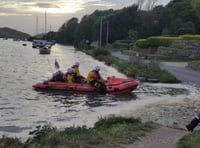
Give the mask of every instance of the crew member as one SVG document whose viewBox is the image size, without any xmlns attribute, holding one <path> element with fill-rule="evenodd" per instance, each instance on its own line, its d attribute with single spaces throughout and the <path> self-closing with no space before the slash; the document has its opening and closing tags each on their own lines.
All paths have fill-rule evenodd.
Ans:
<svg viewBox="0 0 200 148">
<path fill-rule="evenodd" d="M 75 83 L 80 83 L 84 81 L 83 79 L 85 78 L 80 74 L 79 67 L 80 63 L 78 62 L 77 62 L 72 66 L 73 70 L 74 78 Z"/>
<path fill-rule="evenodd" d="M 53 74 L 51 81 L 56 82 L 63 82 L 64 81 L 63 78 L 64 73 L 61 71 L 59 70 Z"/>
<path fill-rule="evenodd" d="M 68 68 L 66 73 L 65 73 L 63 77 L 64 81 L 65 81 L 69 84 L 73 84 L 74 82 L 73 69 L 72 68 Z"/>
<path fill-rule="evenodd" d="M 107 92 L 106 85 L 105 87 L 104 81 L 105 81 L 104 79 L 99 72 L 100 71 L 100 67 L 98 66 L 96 66 L 96 68 L 88 73 L 87 80 L 88 83 L 93 86 L 100 89 L 101 94 L 106 94 Z"/>
</svg>

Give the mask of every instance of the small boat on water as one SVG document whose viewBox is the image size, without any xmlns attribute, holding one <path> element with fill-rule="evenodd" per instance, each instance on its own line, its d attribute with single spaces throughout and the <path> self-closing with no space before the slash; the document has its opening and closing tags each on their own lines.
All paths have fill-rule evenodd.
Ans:
<svg viewBox="0 0 200 148">
<path fill-rule="evenodd" d="M 40 47 L 39 49 L 39 53 L 42 54 L 50 54 L 51 52 L 51 46 L 47 45 L 43 47 Z"/>
<path fill-rule="evenodd" d="M 46 41 L 44 40 L 33 40 L 32 44 L 32 48 L 41 48 L 45 46 L 46 45 Z"/>
<path fill-rule="evenodd" d="M 32 86 L 35 90 L 42 91 L 54 91 L 70 93 L 90 94 L 100 94 L 100 90 L 99 89 L 92 86 L 87 83 L 80 83 L 68 84 L 65 82 L 53 82 L 49 80 L 48 80 L 41 83 L 37 83 L 37 84 Z M 131 79 L 121 78 L 112 77 L 108 77 L 107 81 L 105 84 L 107 89 L 107 93 L 112 94 L 121 94 L 128 93 L 136 89 L 138 85 L 138 82 Z"/>
<path fill-rule="evenodd" d="M 44 40 L 33 40 L 32 44 L 32 48 L 41 48 L 47 46 L 45 45 L 51 46 L 55 45 L 56 41 L 55 43 L 55 40 L 50 41 Z"/>
</svg>

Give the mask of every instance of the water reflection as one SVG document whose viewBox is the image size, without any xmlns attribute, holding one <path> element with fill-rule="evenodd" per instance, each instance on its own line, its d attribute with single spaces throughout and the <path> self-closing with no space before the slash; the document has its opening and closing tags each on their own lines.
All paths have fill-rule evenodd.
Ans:
<svg viewBox="0 0 200 148">
<path fill-rule="evenodd" d="M 134 93 L 130 93 L 117 95 L 107 95 L 109 96 L 101 95 L 92 95 L 78 94 L 74 94 L 59 92 L 40 92 L 39 94 L 43 95 L 47 97 L 50 96 L 52 97 L 50 101 L 55 102 L 60 102 L 64 106 L 69 108 L 77 105 L 81 104 L 85 106 L 92 107 L 109 106 L 115 106 L 117 102 L 123 101 L 127 101 L 136 100 L 137 98 L 137 97 Z"/>
</svg>

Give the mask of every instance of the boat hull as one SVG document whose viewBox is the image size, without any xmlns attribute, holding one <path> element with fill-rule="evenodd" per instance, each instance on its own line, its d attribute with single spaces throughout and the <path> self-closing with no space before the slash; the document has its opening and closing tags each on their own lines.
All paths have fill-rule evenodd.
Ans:
<svg viewBox="0 0 200 148">
<path fill-rule="evenodd" d="M 51 52 L 51 47 L 42 47 L 44 48 L 39 48 L 40 55 L 41 54 L 50 54 Z"/>
<path fill-rule="evenodd" d="M 89 94 L 100 94 L 100 90 L 86 83 L 75 83 L 70 85 L 65 82 L 55 82 L 45 81 L 42 83 L 36 83 L 38 84 L 32 86 L 35 90 L 42 91 L 51 91 L 62 92 L 70 93 Z M 128 93 L 136 89 L 138 85 L 138 82 L 130 79 L 126 79 L 120 78 L 110 77 L 106 83 L 105 84 L 107 89 L 107 93 L 112 94 L 121 94 Z"/>
</svg>

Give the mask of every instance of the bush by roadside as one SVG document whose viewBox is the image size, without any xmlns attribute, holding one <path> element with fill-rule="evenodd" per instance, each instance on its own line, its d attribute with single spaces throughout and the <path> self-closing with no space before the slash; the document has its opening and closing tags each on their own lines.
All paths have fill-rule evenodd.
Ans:
<svg viewBox="0 0 200 148">
<path fill-rule="evenodd" d="M 151 123 L 141 123 L 138 119 L 121 117 L 116 117 L 112 116 L 107 118 L 100 118 L 95 124 L 93 128 L 87 128 L 86 126 L 78 127 L 71 127 L 67 128 L 63 131 L 60 131 L 54 127 L 49 126 L 51 125 L 46 125 L 42 127 L 37 127 L 37 129 L 31 133 L 33 137 L 28 139 L 25 143 L 21 143 L 18 139 L 17 141 L 13 138 L 7 138 L 5 137 L 0 139 L 0 147 L 5 147 L 22 148 L 26 147 L 27 148 L 33 148 L 56 147 L 63 147 L 67 148 L 76 147 L 85 147 L 90 148 L 94 147 L 98 148 L 107 147 L 113 148 L 118 147 L 122 144 L 127 144 L 131 143 L 136 140 L 140 137 L 145 135 L 145 132 L 151 131 L 151 129 L 155 128 L 155 124 Z"/>
</svg>

